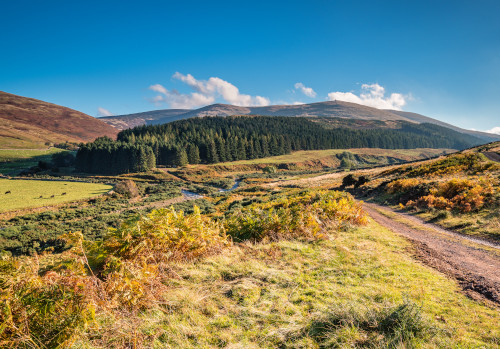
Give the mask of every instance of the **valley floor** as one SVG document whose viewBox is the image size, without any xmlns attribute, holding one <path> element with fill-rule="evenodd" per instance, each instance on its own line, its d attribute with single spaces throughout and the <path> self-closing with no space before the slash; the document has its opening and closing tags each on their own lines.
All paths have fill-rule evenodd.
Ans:
<svg viewBox="0 0 500 349">
<path fill-rule="evenodd" d="M 95 296 L 82 313 L 92 315 L 73 327 L 63 347 L 84 348 L 445 348 L 500 348 L 500 246 L 496 240 L 488 242 L 447 231 L 385 206 L 364 202 L 363 206 L 369 217 L 366 225 L 353 224 L 321 226 L 326 238 L 307 239 L 294 236 L 289 220 L 269 225 L 286 233 L 280 238 L 256 240 L 235 236 L 217 253 L 188 260 L 179 258 L 160 265 L 151 257 L 131 262 L 116 252 L 115 274 L 98 280 L 89 263 L 90 255 L 83 252 L 85 276 L 70 283 L 67 290 L 76 290 L 94 282 L 105 287 L 99 289 L 109 296 Z M 283 208 L 293 202 L 289 192 L 302 195 L 320 190 L 323 195 L 335 195 L 347 172 L 319 172 L 256 173 L 243 179 L 246 173 L 217 172 L 212 165 L 164 170 L 157 173 L 134 177 L 141 189 L 141 195 L 133 198 L 105 196 L 85 207 L 67 207 L 63 210 L 5 220 L 3 243 L 15 235 L 17 227 L 30 225 L 33 231 L 71 224 L 82 229 L 99 222 L 93 229 L 105 233 L 110 222 L 116 225 L 138 212 L 144 217 L 152 209 L 172 207 L 190 214 L 195 204 L 201 206 L 203 219 L 221 219 L 217 223 L 236 217 L 250 227 L 278 218 L 278 209 L 268 216 L 258 216 L 270 207 Z M 51 292 L 59 287 L 64 290 L 64 273 L 74 267 L 69 261 L 58 264 L 69 251 L 54 255 L 42 252 L 34 257 L 18 257 L 35 271 L 35 279 Z M 148 294 L 160 295 L 143 307 L 112 304 L 117 301 L 107 287 L 132 296 L 148 298 Z M 142 284 L 139 269 L 130 268 L 131 273 L 120 281 L 119 263 L 135 267 L 151 265 L 145 272 L 159 272 L 158 283 Z M 23 336 L 9 334 L 0 322 L 0 347 L 5 343 L 28 343 Z M 45 307 L 43 297 L 34 304 L 42 309 L 41 319 L 57 328 L 57 316 Z M 351 172 L 355 175 L 373 177 L 396 166 Z M 32 299 L 13 287 L 19 303 Z M 233 191 L 219 192 L 217 187 L 236 188 L 241 179 L 243 186 Z M 129 243 L 138 237 L 127 233 L 120 236 Z M 34 332 L 22 334 L 28 338 L 45 339 Z M 35 308 L 30 302 L 22 310 L 27 314 Z M 33 283 L 32 294 L 45 289 Z M 190 192 L 205 189 L 204 198 Z M 188 226 L 185 237 L 197 230 Z M 9 312 L 0 307 L 0 319 Z M 20 229 L 18 235 L 31 237 Z M 328 205 L 340 205 L 340 199 Z M 137 246 L 149 246 L 146 240 Z M 98 241 L 105 235 L 93 237 Z M 264 232 L 272 236 L 274 230 Z"/>
</svg>

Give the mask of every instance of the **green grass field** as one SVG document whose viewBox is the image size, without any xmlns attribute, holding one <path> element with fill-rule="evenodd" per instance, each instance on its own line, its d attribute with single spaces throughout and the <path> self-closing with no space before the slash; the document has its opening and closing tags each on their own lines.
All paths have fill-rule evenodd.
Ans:
<svg viewBox="0 0 500 349">
<path fill-rule="evenodd" d="M 16 161 L 24 159 L 30 159 L 36 157 L 50 155 L 61 152 L 66 150 L 56 148 L 50 148 L 46 149 L 0 149 L 0 162 L 7 161 Z"/>
<path fill-rule="evenodd" d="M 110 190 L 112 187 L 108 185 L 89 183 L 74 182 L 54 181 L 28 180 L 18 180 L 0 179 L 0 212 L 39 207 L 51 205 L 78 200 L 96 196 L 103 194 Z"/>
<path fill-rule="evenodd" d="M 14 175 L 23 170 L 37 165 L 38 161 L 50 161 L 53 154 L 67 151 L 59 148 L 51 148 L 47 149 L 0 149 L 0 174 L 9 175 Z"/>
<path fill-rule="evenodd" d="M 408 161 L 420 159 L 426 157 L 430 157 L 442 154 L 443 152 L 450 153 L 456 151 L 452 149 L 431 149 L 427 148 L 411 149 L 388 149 L 366 148 L 362 148 L 360 149 L 334 149 L 320 150 L 300 151 L 294 152 L 290 154 L 257 159 L 236 161 L 216 164 L 217 165 L 244 165 L 267 164 L 294 163 L 318 160 L 335 156 L 345 151 L 348 151 L 354 154 L 364 155 L 393 157 L 399 159 Z"/>
</svg>

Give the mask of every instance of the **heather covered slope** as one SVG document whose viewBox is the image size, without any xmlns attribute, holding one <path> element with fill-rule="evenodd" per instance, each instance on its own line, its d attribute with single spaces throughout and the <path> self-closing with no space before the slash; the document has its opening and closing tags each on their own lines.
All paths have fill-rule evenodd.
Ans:
<svg viewBox="0 0 500 349">
<path fill-rule="evenodd" d="M 0 91 L 0 148 L 36 148 L 41 147 L 47 142 L 51 143 L 91 141 L 98 137 L 103 136 L 115 137 L 118 130 L 98 119 L 72 109 L 34 99 L 19 96 Z"/>
</svg>

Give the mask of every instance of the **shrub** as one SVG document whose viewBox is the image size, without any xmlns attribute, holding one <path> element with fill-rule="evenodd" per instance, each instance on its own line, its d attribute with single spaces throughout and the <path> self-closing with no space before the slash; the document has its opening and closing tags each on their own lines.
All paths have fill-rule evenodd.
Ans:
<svg viewBox="0 0 500 349">
<path fill-rule="evenodd" d="M 367 177 L 363 175 L 359 177 L 355 184 L 355 188 L 357 188 L 369 182 L 369 181 L 368 177 Z"/>
<path fill-rule="evenodd" d="M 139 196 L 139 191 L 137 186 L 135 182 L 129 179 L 120 182 L 115 186 L 114 191 L 127 197 L 132 198 Z"/>
<path fill-rule="evenodd" d="M 277 168 L 274 166 L 267 166 L 262 169 L 263 173 L 275 173 L 277 172 Z"/>
<path fill-rule="evenodd" d="M 353 174 L 349 174 L 345 176 L 342 181 L 342 186 L 345 187 L 351 186 L 356 184 L 357 180 L 354 176 Z"/>
<path fill-rule="evenodd" d="M 451 208 L 453 204 L 448 199 L 439 196 L 437 197 L 431 194 L 426 196 L 421 197 L 415 202 L 409 202 L 408 201 L 407 206 L 415 206 L 424 209 L 430 208 L 443 209 Z"/>
<path fill-rule="evenodd" d="M 429 194 L 421 196 L 406 203 L 406 207 L 417 207 L 423 209 L 455 209 L 464 213 L 481 209 L 487 201 L 493 202 L 494 193 L 495 191 L 491 179 L 487 178 L 469 179 L 459 178 L 455 178 L 445 182 L 436 184 L 429 189 Z M 408 191 L 416 187 L 421 182 L 417 179 L 413 178 L 411 179 L 402 179 L 391 182 L 387 187 L 387 192 L 392 193 L 403 192 Z"/>
<path fill-rule="evenodd" d="M 398 179 L 393 181 L 388 184 L 387 183 L 386 189 L 389 194 L 400 193 L 408 191 L 419 184 L 423 182 L 422 181 L 416 178 L 404 178 L 402 179 Z"/>
<path fill-rule="evenodd" d="M 176 211 L 172 209 L 164 209 L 154 210 L 146 216 L 139 216 L 127 221 L 118 229 L 111 229 L 109 234 L 102 241 L 93 243 L 92 248 L 93 263 L 100 269 L 109 271 L 110 263 L 116 265 L 118 259 L 122 261 L 143 261 L 153 264 L 158 264 L 173 260 L 191 260 L 217 252 L 229 245 L 229 241 L 220 225 L 209 218 L 201 215 L 199 207 L 194 207 L 194 214 L 186 215 L 181 211 Z"/>
<path fill-rule="evenodd" d="M 72 343 L 79 329 L 84 327 L 93 317 L 93 307 L 85 290 L 87 286 L 82 277 L 70 274 L 64 275 L 53 271 L 39 277 L 38 260 L 25 260 L 21 263 L 13 260 L 0 261 L 0 300 L 0 343 L 1 347 L 46 348 L 67 347 Z"/>
<path fill-rule="evenodd" d="M 349 194 L 340 192 L 312 191 L 300 193 L 265 203 L 258 203 L 247 206 L 238 210 L 225 220 L 224 224 L 228 234 L 239 240 L 252 240 L 256 241 L 265 240 L 294 239 L 306 239 L 313 240 L 326 238 L 326 228 L 339 229 L 344 228 L 350 224 L 364 224 L 366 219 L 360 203 L 356 202 Z"/>
</svg>

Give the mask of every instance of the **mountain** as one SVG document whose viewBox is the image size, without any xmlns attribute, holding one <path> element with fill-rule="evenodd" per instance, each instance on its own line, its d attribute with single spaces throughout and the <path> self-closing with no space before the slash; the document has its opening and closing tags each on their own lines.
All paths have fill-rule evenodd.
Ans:
<svg viewBox="0 0 500 349">
<path fill-rule="evenodd" d="M 149 124 L 158 124 L 158 120 L 162 121 L 159 123 L 165 123 L 178 120 L 177 116 L 184 114 L 190 111 L 189 109 L 163 109 L 165 110 L 160 110 L 131 114 L 116 116 L 101 117 L 99 119 L 116 128 L 120 130 L 131 128 L 142 125 Z"/>
<path fill-rule="evenodd" d="M 334 127 L 367 128 L 400 128 L 402 122 L 417 123 L 430 123 L 452 129 L 459 132 L 477 137 L 486 142 L 500 140 L 500 136 L 488 133 L 463 129 L 429 117 L 414 113 L 379 109 L 353 103 L 338 101 L 328 101 L 316 103 L 295 105 L 276 105 L 261 107 L 245 107 L 223 104 L 215 104 L 192 110 L 169 109 L 126 115 L 103 118 L 104 121 L 121 129 L 130 128 L 140 125 L 161 124 L 183 119 L 196 117 L 215 116 L 250 115 L 307 117 L 319 119 L 316 120 Z"/>
<path fill-rule="evenodd" d="M 486 141 L 490 142 L 500 140 L 500 136 L 495 134 L 491 134 L 486 132 L 471 130 L 464 129 L 429 117 L 421 115 L 416 113 L 408 112 L 393 110 L 387 110 L 392 113 L 397 114 L 413 121 L 420 123 L 431 123 L 451 129 L 459 132 L 464 133 L 475 136 Z"/>
<path fill-rule="evenodd" d="M 36 148 L 43 147 L 45 143 L 80 142 L 91 141 L 100 136 L 116 137 L 118 130 L 104 122 L 93 117 L 69 108 L 31 98 L 19 96 L 0 91 L 0 148 Z"/>
</svg>

